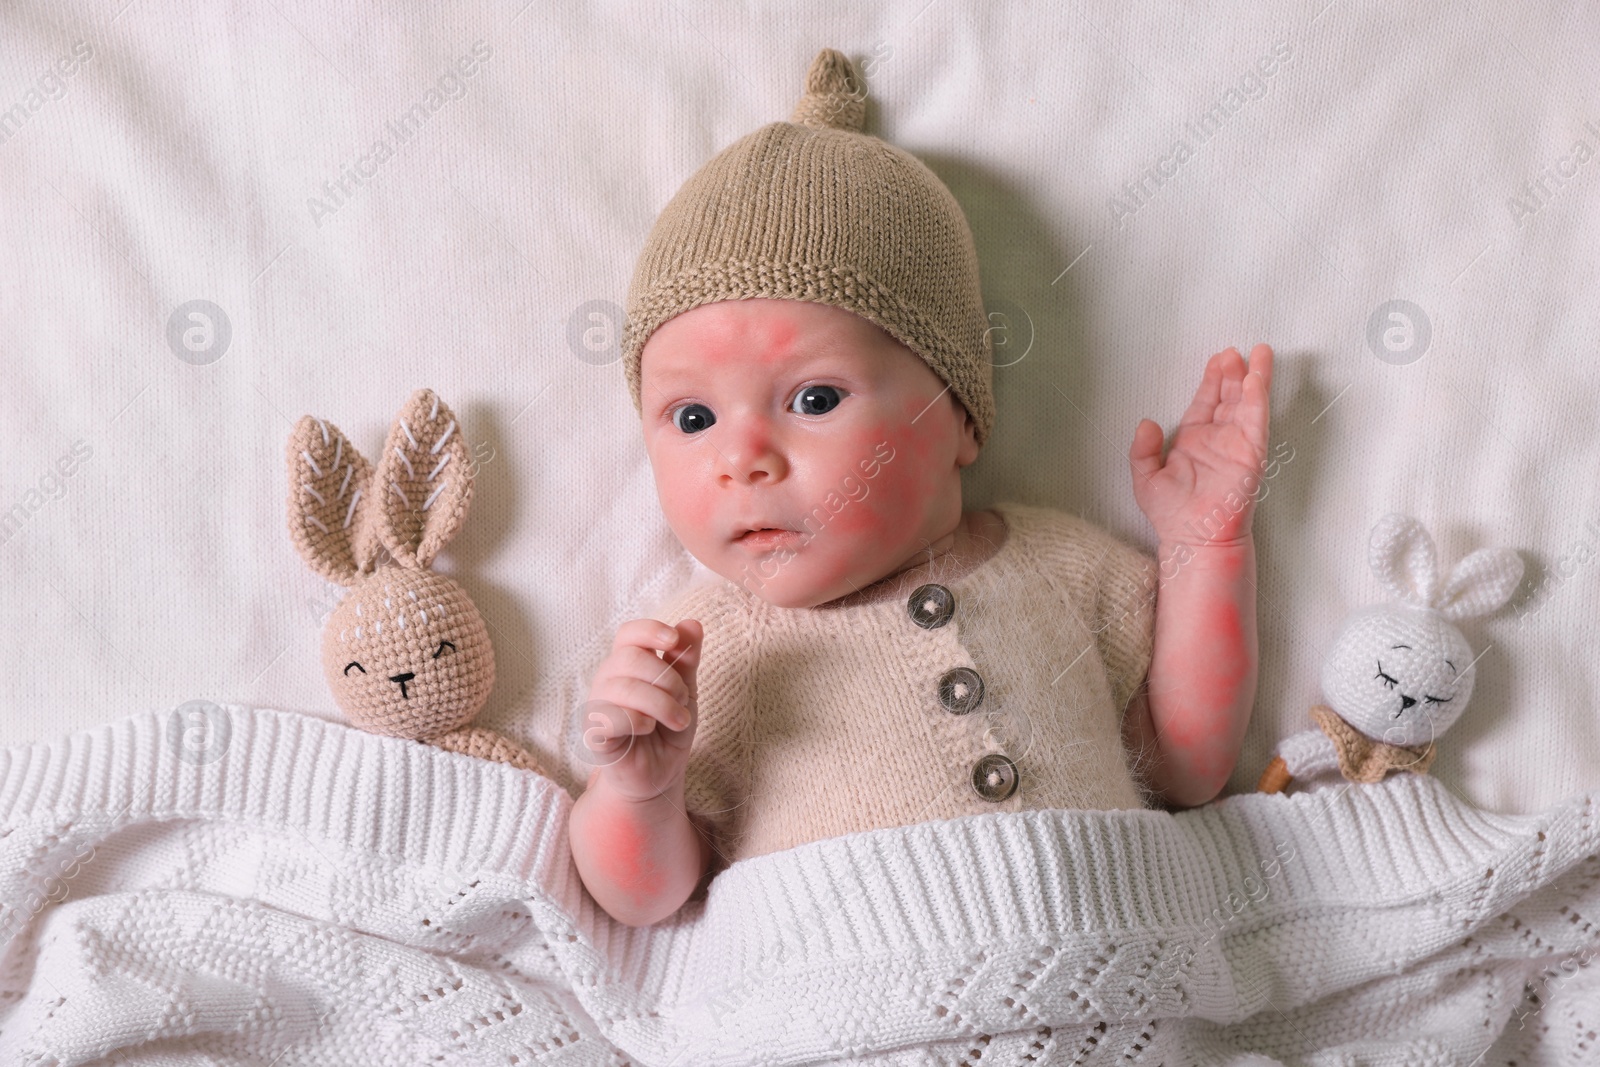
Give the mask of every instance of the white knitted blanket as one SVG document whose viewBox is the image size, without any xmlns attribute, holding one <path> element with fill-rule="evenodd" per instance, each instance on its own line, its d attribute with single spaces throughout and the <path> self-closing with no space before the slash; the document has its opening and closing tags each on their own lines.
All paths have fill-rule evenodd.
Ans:
<svg viewBox="0 0 1600 1067">
<path fill-rule="evenodd" d="M 1600 1063 L 1600 858 L 1595 794 L 1525 818 L 1476 811 L 1427 776 L 1294 796 L 1239 796 L 1190 813 L 1041 811 L 984 815 L 837 838 L 738 863 L 717 877 L 706 901 L 651 929 L 618 926 L 588 901 L 571 865 L 565 833 L 569 794 L 536 775 L 282 711 L 216 708 L 205 732 L 173 712 L 135 715 L 54 741 L 0 751 L 0 1064 L 597 1064 L 1322 1064 Z"/>
</svg>

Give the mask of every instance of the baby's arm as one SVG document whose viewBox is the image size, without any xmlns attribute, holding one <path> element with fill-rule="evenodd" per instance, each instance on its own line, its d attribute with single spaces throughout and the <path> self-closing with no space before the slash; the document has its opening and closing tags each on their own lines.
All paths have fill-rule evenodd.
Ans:
<svg viewBox="0 0 1600 1067">
<path fill-rule="evenodd" d="M 1200 547 L 1162 543 L 1159 558 L 1164 563 L 1158 591 L 1151 663 L 1146 684 L 1130 702 L 1123 721 L 1129 746 L 1144 757 L 1148 784 L 1173 807 L 1189 807 L 1210 801 L 1221 791 L 1233 769 L 1253 707 L 1257 675 L 1254 547 L 1247 534 L 1243 543 Z"/>
<path fill-rule="evenodd" d="M 1255 551 L 1249 525 L 1265 462 L 1272 352 L 1268 345 L 1255 346 L 1248 369 L 1238 351 L 1231 348 L 1212 357 L 1163 463 L 1160 426 L 1142 419 L 1130 451 L 1136 500 L 1160 536 L 1160 571 L 1151 661 L 1146 686 L 1130 703 L 1124 718 L 1125 737 L 1146 761 L 1150 786 L 1171 805 L 1183 808 L 1204 803 L 1220 793 L 1235 765 L 1253 705 L 1257 678 Z"/>
<path fill-rule="evenodd" d="M 711 847 L 689 819 L 684 803 L 685 773 L 696 726 L 695 677 L 703 634 L 699 621 L 686 620 L 674 628 L 654 620 L 633 620 L 619 628 L 611 653 L 597 672 L 590 693 L 584 741 L 599 762 L 568 818 L 570 847 L 580 878 L 595 901 L 617 921 L 633 926 L 650 925 L 673 914 L 692 893 L 711 860 Z M 665 661 L 656 655 L 657 648 L 667 654 Z"/>
</svg>

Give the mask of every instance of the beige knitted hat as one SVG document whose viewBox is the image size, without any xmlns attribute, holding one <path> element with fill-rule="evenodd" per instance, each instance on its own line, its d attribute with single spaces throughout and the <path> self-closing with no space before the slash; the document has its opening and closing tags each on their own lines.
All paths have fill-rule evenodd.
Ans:
<svg viewBox="0 0 1600 1067">
<path fill-rule="evenodd" d="M 838 51 L 824 48 L 810 65 L 805 93 L 788 122 L 774 122 L 738 140 L 709 161 L 680 188 L 658 217 L 640 254 L 629 288 L 623 349 L 624 372 L 635 407 L 640 408 L 640 355 L 645 342 L 662 322 L 700 305 L 726 300 L 765 297 L 824 303 L 850 310 L 877 324 L 920 356 L 946 382 L 974 419 L 977 442 L 983 443 L 993 425 L 992 356 L 974 243 L 964 214 L 950 191 L 928 167 L 909 153 L 861 131 L 865 113 L 865 85 L 851 61 Z"/>
</svg>

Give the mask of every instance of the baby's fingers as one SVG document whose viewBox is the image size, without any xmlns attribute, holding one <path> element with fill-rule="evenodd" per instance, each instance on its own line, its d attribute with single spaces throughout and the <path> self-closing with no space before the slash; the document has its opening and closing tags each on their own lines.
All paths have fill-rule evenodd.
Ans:
<svg viewBox="0 0 1600 1067">
<path fill-rule="evenodd" d="M 652 732 L 657 721 L 672 730 L 680 731 L 688 727 L 691 720 L 689 712 L 671 695 L 660 687 L 634 677 L 613 676 L 604 680 L 591 696 L 593 700 L 612 703 L 629 713 L 627 722 L 629 733 L 640 734 Z"/>
<path fill-rule="evenodd" d="M 665 661 L 673 666 L 675 673 L 679 675 L 687 691 L 686 697 L 680 698 L 680 702 L 691 706 L 697 698 L 697 671 L 702 651 L 704 634 L 703 623 L 694 619 L 686 619 L 677 624 L 680 637 L 679 647 L 665 654 Z"/>
<path fill-rule="evenodd" d="M 584 705 L 582 737 L 584 747 L 596 757 L 622 756 L 631 749 L 637 736 L 652 731 L 656 724 L 655 720 L 635 710 L 620 706 L 609 701 L 591 700 Z"/>
<path fill-rule="evenodd" d="M 1218 406 L 1224 401 L 1224 384 L 1228 376 L 1226 372 L 1233 360 L 1242 361 L 1236 350 L 1231 347 L 1211 356 L 1203 369 L 1201 381 L 1190 404 L 1178 422 L 1180 426 L 1210 424 L 1214 419 Z"/>
<path fill-rule="evenodd" d="M 590 700 L 584 705 L 581 732 L 584 747 L 595 756 L 609 756 L 627 749 L 633 741 L 632 717 L 639 714 L 606 701 Z"/>
<path fill-rule="evenodd" d="M 674 698 L 678 703 L 686 706 L 690 701 L 690 691 L 686 683 L 672 666 L 649 649 L 634 647 L 623 647 L 612 652 L 595 681 L 599 684 L 611 678 L 633 678 L 658 687 Z"/>
<path fill-rule="evenodd" d="M 654 650 L 665 651 L 677 646 L 679 635 L 677 629 L 665 623 L 652 619 L 635 619 L 624 623 L 619 627 L 613 641 L 613 650 L 631 646 Z"/>
<path fill-rule="evenodd" d="M 1265 343 L 1259 343 L 1253 347 L 1250 353 L 1248 364 L 1248 371 L 1253 373 L 1259 372 L 1262 378 L 1262 384 L 1265 389 L 1270 389 L 1274 357 L 1273 349 Z"/>
<path fill-rule="evenodd" d="M 1144 417 L 1136 427 L 1133 440 L 1127 455 L 1134 473 L 1148 482 L 1163 466 L 1162 454 L 1166 436 L 1160 425 L 1153 420 Z"/>
<path fill-rule="evenodd" d="M 1257 344 L 1251 351 L 1248 371 L 1245 377 L 1241 407 L 1241 426 L 1253 444 L 1264 454 L 1267 444 L 1270 418 L 1269 395 L 1273 365 L 1273 351 L 1267 344 Z"/>
</svg>

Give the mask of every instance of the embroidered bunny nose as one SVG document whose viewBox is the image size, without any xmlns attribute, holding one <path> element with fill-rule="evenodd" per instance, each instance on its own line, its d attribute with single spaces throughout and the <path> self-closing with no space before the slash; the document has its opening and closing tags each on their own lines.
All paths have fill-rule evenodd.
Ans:
<svg viewBox="0 0 1600 1067">
<path fill-rule="evenodd" d="M 1417 703 L 1416 699 L 1402 694 L 1402 712 L 1408 709 L 1412 706 Z"/>
<path fill-rule="evenodd" d="M 406 672 L 392 676 L 389 680 L 400 684 L 403 698 L 408 700 L 408 695 L 405 684 L 415 677 L 415 672 Z"/>
</svg>

